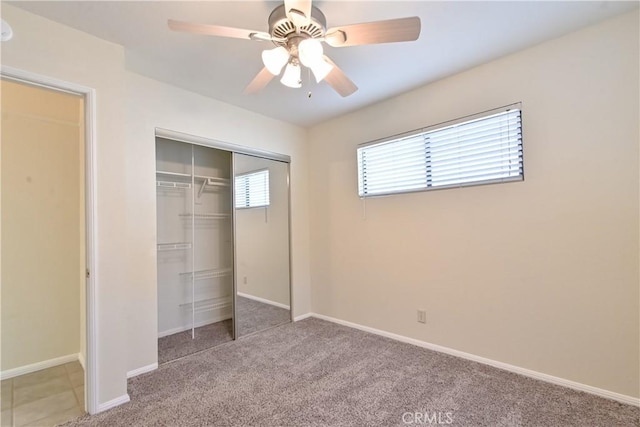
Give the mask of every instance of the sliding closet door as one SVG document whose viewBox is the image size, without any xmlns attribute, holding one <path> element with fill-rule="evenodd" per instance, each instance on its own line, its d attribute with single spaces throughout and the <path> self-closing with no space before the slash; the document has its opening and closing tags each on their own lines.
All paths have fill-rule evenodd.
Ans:
<svg viewBox="0 0 640 427">
<path fill-rule="evenodd" d="M 236 336 L 246 335 L 291 321 L 290 308 L 289 200 L 289 164 L 282 162 L 253 156 L 234 153 L 234 168 L 236 276 Z"/>
<path fill-rule="evenodd" d="M 289 163 L 159 137 L 156 142 L 158 301 L 158 362 L 163 363 L 229 341 L 237 337 L 290 322 L 289 182 Z"/>
<path fill-rule="evenodd" d="M 232 200 L 231 173 L 231 152 L 200 146 L 193 146 L 194 152 L 195 199 L 192 221 L 194 232 L 194 295 L 195 337 L 199 348 L 206 348 L 233 339 L 232 321 L 233 277 L 232 215 L 231 204 Z"/>
<path fill-rule="evenodd" d="M 156 138 L 157 177 L 158 320 L 158 361 L 162 363 L 208 348 L 233 339 L 232 320 L 233 277 L 231 156 L 230 152 L 165 139 Z"/>
<path fill-rule="evenodd" d="M 159 337 L 167 337 L 184 332 L 184 336 L 192 336 L 193 318 L 191 307 L 192 301 L 192 285 L 184 273 L 192 270 L 193 258 L 193 233 L 185 214 L 192 210 L 194 181 L 192 171 L 192 146 L 185 144 L 159 139 L 156 144 L 156 160 L 157 164 L 156 187 L 157 208 L 158 318 Z M 173 353 L 161 353 L 161 356 L 173 358 Z M 161 357 L 160 362 L 166 361 Z"/>
</svg>

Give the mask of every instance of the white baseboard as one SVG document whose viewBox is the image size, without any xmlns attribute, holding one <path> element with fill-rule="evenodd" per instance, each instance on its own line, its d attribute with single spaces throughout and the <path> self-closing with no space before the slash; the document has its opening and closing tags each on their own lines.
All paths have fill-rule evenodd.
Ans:
<svg viewBox="0 0 640 427">
<path fill-rule="evenodd" d="M 312 317 L 315 315 L 312 313 L 305 313 L 307 314 L 300 315 L 294 318 L 293 321 L 295 322 L 303 320 L 310 317 Z M 320 318 L 319 316 L 318 318 Z"/>
<path fill-rule="evenodd" d="M 67 355 L 31 364 L 15 368 L 10 369 L 0 372 L 0 379 L 3 380 L 26 374 L 49 368 L 71 362 L 79 360 L 79 354 L 77 353 Z"/>
<path fill-rule="evenodd" d="M 263 303 L 281 308 L 288 310 L 290 310 L 290 306 L 280 303 L 259 297 L 239 292 L 238 291 L 237 295 L 245 298 L 257 301 Z"/>
<path fill-rule="evenodd" d="M 195 323 L 196 328 L 214 323 L 215 323 L 229 319 L 231 319 L 231 315 L 220 315 L 209 319 L 201 321 Z M 182 332 L 189 330 L 191 330 L 191 326 L 185 326 L 166 330 L 158 333 L 158 338 L 160 338 Z"/>
<path fill-rule="evenodd" d="M 99 404 L 97 409 L 96 414 L 110 409 L 115 407 L 129 402 L 130 401 L 130 397 L 128 394 L 124 394 L 126 395 L 123 395 L 103 403 Z"/>
<path fill-rule="evenodd" d="M 80 352 L 79 354 L 78 352 L 78 361 L 84 370 L 86 371 L 85 359 L 84 355 Z"/>
<path fill-rule="evenodd" d="M 494 360 L 468 353 L 446 347 L 388 332 L 316 313 L 310 313 L 310 314 L 297 317 L 295 320 L 301 320 L 307 317 L 313 317 L 371 333 L 438 352 L 447 354 L 494 367 L 539 380 L 573 389 L 631 405 L 640 406 L 640 399 L 614 392 L 554 376 Z"/>
<path fill-rule="evenodd" d="M 158 368 L 158 364 L 157 362 L 152 364 L 135 369 L 127 372 L 127 379 L 146 373 L 156 370 Z"/>
</svg>

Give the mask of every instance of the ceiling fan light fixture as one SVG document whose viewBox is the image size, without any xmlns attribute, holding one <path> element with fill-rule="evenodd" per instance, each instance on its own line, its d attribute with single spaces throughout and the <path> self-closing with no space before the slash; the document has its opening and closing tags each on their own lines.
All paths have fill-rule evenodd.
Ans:
<svg viewBox="0 0 640 427">
<path fill-rule="evenodd" d="M 309 67 L 313 73 L 317 83 L 318 83 L 324 79 L 334 67 L 323 59 L 322 58 L 318 61 L 309 66 Z"/>
<path fill-rule="evenodd" d="M 245 93 L 255 93 L 262 89 L 276 76 L 281 75 L 281 83 L 289 87 L 296 88 L 302 87 L 301 74 L 302 65 L 312 71 L 317 82 L 324 80 L 334 90 L 343 97 L 353 94 L 358 88 L 332 60 L 323 54 L 323 42 L 332 47 L 340 47 L 414 41 L 420 37 L 421 22 L 418 16 L 346 25 L 340 27 L 328 28 L 326 19 L 322 11 L 312 4 L 318 0 L 286 0 L 274 8 L 268 18 L 269 32 L 250 30 L 232 27 L 184 22 L 169 19 L 168 25 L 171 30 L 212 36 L 272 42 L 277 48 L 262 51 L 263 68 L 245 89 Z"/>
<path fill-rule="evenodd" d="M 300 42 L 298 48 L 299 59 L 302 64 L 311 69 L 318 83 L 323 80 L 326 76 L 333 68 L 333 66 L 324 60 L 323 53 L 323 48 L 320 40 L 309 38 Z"/>
<path fill-rule="evenodd" d="M 275 76 L 279 75 L 285 65 L 289 60 L 289 52 L 284 47 L 280 46 L 273 49 L 267 50 L 262 51 L 262 59 L 265 66 L 269 72 Z"/>
<path fill-rule="evenodd" d="M 296 63 L 291 62 L 287 64 L 287 65 L 280 81 L 283 85 L 293 88 L 301 88 L 301 72 L 300 65 Z"/>
<path fill-rule="evenodd" d="M 298 52 L 299 58 L 301 63 L 306 66 L 311 68 L 313 64 L 323 59 L 323 48 L 321 43 L 318 39 L 308 38 L 300 42 L 298 46 Z"/>
</svg>

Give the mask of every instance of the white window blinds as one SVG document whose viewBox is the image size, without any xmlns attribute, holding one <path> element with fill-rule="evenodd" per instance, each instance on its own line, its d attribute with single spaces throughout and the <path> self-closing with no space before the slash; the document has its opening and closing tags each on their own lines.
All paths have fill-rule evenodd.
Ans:
<svg viewBox="0 0 640 427">
<path fill-rule="evenodd" d="M 498 112 L 492 112 L 475 119 L 432 127 L 412 135 L 360 147 L 357 151 L 359 179 L 359 195 L 362 197 L 458 186 L 510 181 L 523 179 L 523 159 L 521 121 L 521 111 L 518 107 Z"/>
<path fill-rule="evenodd" d="M 235 193 L 235 207 L 238 208 L 264 207 L 270 205 L 269 192 L 269 169 L 258 171 L 236 176 L 234 189 Z"/>
</svg>

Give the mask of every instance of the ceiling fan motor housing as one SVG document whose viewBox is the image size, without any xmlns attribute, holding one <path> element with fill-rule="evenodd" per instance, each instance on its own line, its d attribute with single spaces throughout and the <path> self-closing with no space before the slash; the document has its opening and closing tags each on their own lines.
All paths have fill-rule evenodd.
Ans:
<svg viewBox="0 0 640 427">
<path fill-rule="evenodd" d="M 298 28 L 298 32 L 296 32 L 296 25 L 286 17 L 285 5 L 280 5 L 273 10 L 268 19 L 269 27 L 269 32 L 274 39 L 273 43 L 279 46 L 285 47 L 293 56 L 297 56 L 297 45 L 303 40 L 310 38 L 319 38 L 323 37 L 326 31 L 326 19 L 323 13 L 313 5 L 311 12 L 311 18 L 309 24 Z M 282 38 L 284 41 L 277 40 Z"/>
</svg>

